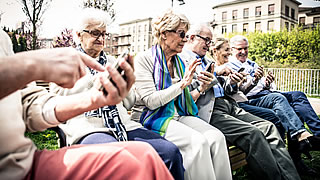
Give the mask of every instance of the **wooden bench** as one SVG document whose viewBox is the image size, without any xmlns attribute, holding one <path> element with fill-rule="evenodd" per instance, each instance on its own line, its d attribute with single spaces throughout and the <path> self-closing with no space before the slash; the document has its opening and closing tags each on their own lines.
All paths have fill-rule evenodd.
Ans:
<svg viewBox="0 0 320 180">
<path fill-rule="evenodd" d="M 231 165 L 231 167 L 232 171 L 236 170 L 241 167 L 246 165 L 247 163 L 246 158 L 246 154 L 240 149 L 235 146 L 231 145 L 227 147 L 229 147 L 229 157 Z"/>
</svg>

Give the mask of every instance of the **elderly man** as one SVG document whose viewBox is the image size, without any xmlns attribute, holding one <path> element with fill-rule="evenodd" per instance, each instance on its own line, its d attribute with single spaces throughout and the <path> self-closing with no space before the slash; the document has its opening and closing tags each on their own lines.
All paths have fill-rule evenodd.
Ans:
<svg viewBox="0 0 320 180">
<path fill-rule="evenodd" d="M 227 79 L 220 75 L 230 74 L 230 69 L 224 66 L 212 67 L 212 72 L 206 72 L 207 65 L 209 65 L 212 60 L 205 56 L 211 44 L 212 33 L 209 27 L 205 25 L 195 25 L 187 32 L 188 40 L 181 54 L 181 58 L 188 64 L 192 62 L 197 58 L 201 58 L 202 64 L 198 66 L 196 70 L 198 76 L 194 76 L 194 80 L 191 86 L 193 95 L 198 97 L 196 103 L 199 109 L 199 115 L 202 119 L 221 130 L 224 134 L 229 142 L 242 149 L 247 155 L 247 162 L 255 178 L 268 179 L 299 179 L 297 172 L 281 138 L 275 126 L 269 122 L 244 111 L 244 110 L 238 107 L 236 103 L 229 95 L 234 94 L 237 89 L 237 83 L 242 79 L 244 74 L 240 73 L 231 73 Z M 198 79 L 206 79 L 207 83 L 200 83 Z"/>
<path fill-rule="evenodd" d="M 184 169 L 180 152 L 177 146 L 168 141 L 158 134 L 144 128 L 143 129 L 141 124 L 131 120 L 127 110 L 131 108 L 135 101 L 135 94 L 132 88 L 123 101 L 114 106 L 105 106 L 82 114 L 59 126 L 64 131 L 67 136 L 67 144 L 93 144 L 114 142 L 121 141 L 141 141 L 146 142 L 152 145 L 166 164 L 175 179 L 184 179 Z M 95 9 L 86 9 L 80 18 L 79 26 L 76 28 L 76 33 L 80 43 L 78 50 L 87 54 L 91 57 L 96 59 L 101 65 L 112 64 L 117 61 L 114 57 L 108 56 L 102 51 L 105 44 L 106 28 L 108 22 L 104 13 Z M 85 69 L 90 73 L 76 83 L 74 88 L 70 89 L 65 89 L 52 84 L 51 83 L 50 90 L 61 95 L 66 95 L 77 94 L 81 92 L 85 92 L 93 86 L 94 79 L 99 76 L 98 72 L 89 67 Z M 124 87 L 117 89 L 121 92 Z M 114 81 L 117 79 L 111 79 Z"/>
<path fill-rule="evenodd" d="M 247 81 L 242 84 L 241 90 L 246 93 L 249 100 L 243 102 L 239 102 L 239 106 L 250 112 L 252 110 L 252 106 L 266 107 L 267 108 L 274 109 L 279 116 L 282 124 L 289 133 L 289 151 L 293 158 L 298 170 L 302 174 L 314 174 L 314 171 L 306 167 L 301 160 L 300 155 L 296 154 L 302 152 L 307 154 L 311 150 L 320 150 L 320 145 L 319 130 L 320 121 L 311 106 L 305 95 L 301 92 L 296 91 L 292 92 L 278 92 L 270 90 L 275 88 L 274 82 L 274 76 L 269 72 L 265 78 L 264 75 L 263 67 L 259 67 L 256 63 L 248 59 L 248 51 L 249 43 L 247 38 L 243 36 L 239 35 L 232 37 L 230 41 L 233 55 L 228 64 L 232 69 L 236 71 L 240 68 L 243 67 L 248 74 Z M 312 136 L 304 127 L 303 122 L 310 124 L 310 130 L 317 136 Z"/>
<path fill-rule="evenodd" d="M 52 151 L 38 151 L 32 141 L 24 136 L 25 131 L 41 131 L 54 126 L 86 111 L 105 105 L 112 105 L 121 101 L 126 95 L 134 81 L 131 60 L 127 63 L 122 61 L 120 66 L 126 71 L 127 79 L 123 79 L 117 71 L 109 66 L 106 69 L 113 78 L 118 78 L 116 87 L 104 78 L 99 81 L 109 94 L 105 96 L 102 91 L 94 88 L 87 92 L 78 95 L 65 97 L 61 99 L 49 93 L 43 88 L 27 84 L 35 80 L 52 81 L 64 87 L 72 87 L 77 80 L 85 74 L 85 65 L 103 72 L 104 68 L 88 56 L 69 48 L 31 51 L 13 55 L 11 40 L 4 31 L 0 30 L 0 79 L 1 83 L 0 90 L 0 175 L 1 179 L 73 179 L 159 179 L 173 178 L 155 151 L 147 143 L 128 143 L 101 145 L 82 145 L 64 148 Z M 120 94 L 114 90 L 123 86 L 128 86 Z"/>
</svg>

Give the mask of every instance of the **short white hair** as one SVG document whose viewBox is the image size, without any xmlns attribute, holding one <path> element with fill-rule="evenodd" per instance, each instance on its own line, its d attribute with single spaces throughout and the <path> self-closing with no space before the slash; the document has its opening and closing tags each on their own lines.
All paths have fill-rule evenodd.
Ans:
<svg viewBox="0 0 320 180">
<path fill-rule="evenodd" d="M 103 27 L 103 26 L 107 27 L 110 24 L 111 20 L 110 15 L 106 12 L 98 9 L 90 8 L 85 8 L 81 13 L 80 17 L 79 17 L 77 25 L 74 30 L 77 32 L 80 32 L 86 29 L 91 25 L 94 24 L 98 24 L 99 27 Z"/>
<path fill-rule="evenodd" d="M 237 36 L 233 36 L 230 40 L 230 43 L 231 47 L 235 47 L 235 44 L 238 42 L 246 41 L 249 47 L 249 42 L 247 38 L 245 36 L 239 35 L 235 35 Z"/>
<path fill-rule="evenodd" d="M 199 23 L 201 24 L 195 24 L 191 25 L 191 26 L 187 33 L 186 33 L 188 36 L 193 35 L 198 35 L 205 29 L 206 29 L 210 30 L 211 34 L 213 34 L 212 31 L 212 30 L 208 25 L 204 23 Z"/>
</svg>

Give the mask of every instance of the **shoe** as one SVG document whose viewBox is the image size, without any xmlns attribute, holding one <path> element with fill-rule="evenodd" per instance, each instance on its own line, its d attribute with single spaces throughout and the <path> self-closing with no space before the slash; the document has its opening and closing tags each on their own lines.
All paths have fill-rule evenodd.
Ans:
<svg viewBox="0 0 320 180">
<path fill-rule="evenodd" d="M 320 137 L 315 136 L 311 136 L 298 142 L 298 151 L 305 154 L 309 159 L 313 159 L 312 158 L 310 154 L 309 151 L 320 151 Z"/>
</svg>

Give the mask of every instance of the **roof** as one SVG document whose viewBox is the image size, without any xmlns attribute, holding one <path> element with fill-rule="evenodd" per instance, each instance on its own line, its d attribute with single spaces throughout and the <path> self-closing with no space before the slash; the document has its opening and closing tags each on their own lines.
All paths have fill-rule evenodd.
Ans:
<svg viewBox="0 0 320 180">
<path fill-rule="evenodd" d="M 320 7 L 320 1 L 308 0 L 297 0 L 302 3 L 299 7 L 299 8 L 302 7 Z"/>
<path fill-rule="evenodd" d="M 248 2 L 252 2 L 253 0 L 234 0 L 226 2 L 213 6 L 212 10 L 213 9 L 214 9 L 216 8 L 230 5 L 243 3 Z M 298 0 L 290 0 L 293 2 L 299 5 L 300 5 L 302 4 L 298 1 L 302 1 L 303 0 L 296 1 Z M 263 1 L 261 0 L 254 0 L 255 1 Z"/>
</svg>

